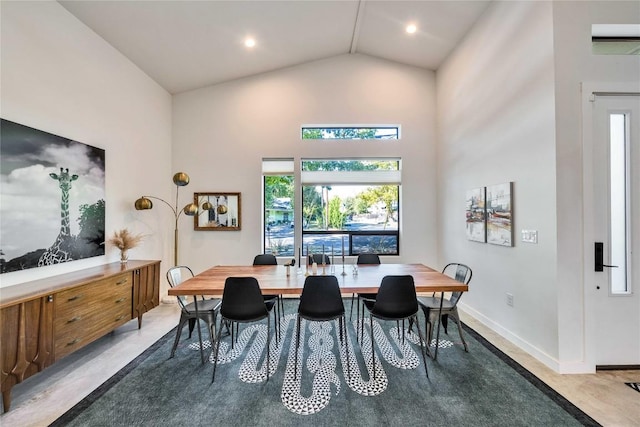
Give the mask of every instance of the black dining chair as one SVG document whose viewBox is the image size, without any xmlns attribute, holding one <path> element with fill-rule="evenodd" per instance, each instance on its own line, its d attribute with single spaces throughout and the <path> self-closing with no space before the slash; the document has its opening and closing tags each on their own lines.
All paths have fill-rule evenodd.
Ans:
<svg viewBox="0 0 640 427">
<path fill-rule="evenodd" d="M 462 292 L 453 292 L 448 300 L 442 297 L 436 297 L 436 293 L 433 293 L 431 297 L 418 297 L 418 302 L 424 314 L 426 326 L 427 346 L 431 345 L 433 330 L 433 326 L 438 319 L 438 315 L 439 309 L 441 314 L 440 321 L 446 333 L 448 334 L 447 325 L 449 317 L 453 318 L 456 323 L 461 341 L 462 341 L 465 351 L 468 352 L 468 346 L 462 334 L 462 328 L 457 309 L 457 305 L 462 296 Z M 468 285 L 472 276 L 472 271 L 470 267 L 464 264 L 458 263 L 449 263 L 443 268 L 442 273 L 454 278 L 457 281 Z M 436 342 L 436 350 L 438 344 Z"/>
<path fill-rule="evenodd" d="M 263 265 L 278 265 L 276 256 L 272 254 L 268 254 L 259 254 L 254 257 L 253 264 L 254 266 Z M 279 319 L 284 316 L 284 307 L 283 302 L 282 295 L 278 294 L 263 294 L 264 300 L 267 301 L 275 299 L 277 303 L 276 307 L 278 320 Z M 276 326 L 277 335 L 280 333 L 280 327 L 279 322 Z"/>
<path fill-rule="evenodd" d="M 329 255 L 325 254 L 317 253 L 315 254 L 310 254 L 307 259 L 308 261 L 308 265 L 312 265 L 314 262 L 319 265 L 323 265 L 323 260 L 325 265 L 330 265 L 331 263 Z"/>
<path fill-rule="evenodd" d="M 345 346 L 345 353 L 347 356 L 347 373 L 350 378 L 350 368 L 345 311 L 338 281 L 335 276 L 320 276 L 308 276 L 305 281 L 299 304 L 296 321 L 296 332 L 295 365 L 294 378 L 297 378 L 298 356 L 298 350 L 300 345 L 301 323 L 301 319 L 308 321 L 329 321 L 339 319 L 339 342 Z"/>
<path fill-rule="evenodd" d="M 417 326 L 422 356 L 427 377 L 428 373 L 425 352 L 423 344 L 423 337 L 417 322 L 418 305 L 414 281 L 412 275 L 388 275 L 383 278 L 375 300 L 364 299 L 363 303 L 368 310 L 370 315 L 370 325 L 372 348 L 373 367 L 374 371 L 373 377 L 375 381 L 375 343 L 373 325 L 373 318 L 384 320 L 394 320 L 398 326 L 400 320 L 402 320 L 402 333 L 403 343 L 405 338 L 404 320 L 408 319 L 414 322 Z"/>
<path fill-rule="evenodd" d="M 185 296 L 176 296 L 177 300 L 181 310 L 181 314 L 178 325 L 176 329 L 176 335 L 173 346 L 171 351 L 170 358 L 174 357 L 184 326 L 188 321 L 189 329 L 189 334 L 188 338 L 191 338 L 193 330 L 198 320 L 205 321 L 208 327 L 211 347 L 213 348 L 216 334 L 216 321 L 219 308 L 221 303 L 220 299 L 205 299 L 204 296 L 196 296 L 198 306 L 196 311 L 196 301 L 189 303 Z M 174 266 L 167 271 L 166 277 L 170 287 L 177 286 L 185 280 L 194 276 L 193 271 L 187 266 Z M 199 327 L 197 331 L 199 340 L 202 361 L 204 362 L 203 343 Z"/>
<path fill-rule="evenodd" d="M 360 299 L 366 299 L 375 300 L 377 293 L 354 293 L 351 298 L 350 321 L 352 318 L 353 306 L 356 299 L 358 300 L 358 304 L 356 305 L 357 313 L 357 320 L 364 320 L 360 318 Z M 356 262 L 357 265 L 378 265 L 382 263 L 378 254 L 364 253 L 358 255 Z M 363 318 L 364 316 L 364 310 L 363 312 Z"/>
<path fill-rule="evenodd" d="M 270 345 L 271 325 L 269 314 L 274 312 L 274 322 L 277 322 L 275 311 L 273 309 L 276 304 L 276 300 L 269 300 L 265 301 L 261 292 L 257 279 L 253 277 L 228 277 L 225 282 L 222 301 L 220 308 L 221 323 L 226 323 L 231 324 L 232 328 L 231 340 L 232 346 L 234 339 L 233 333 L 234 329 L 233 326 L 242 323 L 253 323 L 267 318 L 267 340 L 266 347 L 267 357 L 266 368 L 267 382 L 269 378 L 270 369 L 269 365 L 270 361 Z M 214 365 L 212 377 L 212 383 L 214 383 L 220 343 L 220 332 L 223 328 L 219 328 L 215 346 L 214 359 Z"/>
</svg>

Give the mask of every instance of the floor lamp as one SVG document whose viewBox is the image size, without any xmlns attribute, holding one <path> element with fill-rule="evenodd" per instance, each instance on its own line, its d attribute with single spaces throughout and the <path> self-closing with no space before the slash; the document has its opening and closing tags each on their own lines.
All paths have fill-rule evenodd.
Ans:
<svg viewBox="0 0 640 427">
<path fill-rule="evenodd" d="M 178 265 L 178 220 L 183 211 L 186 216 L 193 216 L 197 214 L 198 208 L 196 204 L 192 202 L 184 206 L 182 209 L 178 210 L 178 202 L 179 188 L 188 185 L 189 181 L 189 177 L 186 173 L 178 172 L 173 177 L 173 181 L 176 186 L 175 206 L 162 199 L 154 196 L 143 196 L 136 200 L 134 205 L 136 210 L 145 210 L 154 208 L 151 199 L 158 200 L 166 204 L 171 209 L 174 214 L 175 219 L 174 236 L 174 265 Z"/>
</svg>

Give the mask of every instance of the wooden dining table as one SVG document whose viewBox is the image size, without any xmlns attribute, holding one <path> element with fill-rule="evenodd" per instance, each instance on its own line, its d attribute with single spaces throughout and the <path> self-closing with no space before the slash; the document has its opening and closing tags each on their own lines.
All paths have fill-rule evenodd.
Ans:
<svg viewBox="0 0 640 427">
<path fill-rule="evenodd" d="M 169 289 L 168 294 L 174 296 L 191 296 L 195 295 L 222 296 L 226 279 L 230 277 L 255 277 L 264 293 L 288 295 L 301 295 L 307 275 L 311 274 L 311 269 L 307 272 L 306 268 L 288 267 L 281 265 L 267 265 L 245 266 L 214 266 L 204 271 L 174 287 Z M 353 271 L 354 264 L 344 265 L 334 265 L 318 266 L 317 275 L 336 275 L 343 294 L 357 293 L 377 293 L 380 284 L 383 277 L 389 275 L 409 275 L 413 276 L 417 293 L 468 291 L 468 286 L 422 264 L 391 264 L 357 265 L 357 273 Z"/>
<path fill-rule="evenodd" d="M 227 277 L 255 277 L 264 293 L 296 296 L 301 294 L 306 277 L 312 273 L 311 268 L 288 267 L 284 265 L 250 265 L 226 266 L 218 265 L 204 271 L 168 290 L 170 296 L 194 296 L 195 307 L 197 311 L 197 295 L 222 297 Z M 364 293 L 376 293 L 384 276 L 391 275 L 413 275 L 416 293 L 440 293 L 442 302 L 444 292 L 468 292 L 468 286 L 438 271 L 419 263 L 414 264 L 381 264 L 355 265 L 351 264 L 319 265 L 316 275 L 333 275 L 337 278 L 343 294 Z M 434 359 L 437 358 L 440 322 L 438 321 Z"/>
</svg>

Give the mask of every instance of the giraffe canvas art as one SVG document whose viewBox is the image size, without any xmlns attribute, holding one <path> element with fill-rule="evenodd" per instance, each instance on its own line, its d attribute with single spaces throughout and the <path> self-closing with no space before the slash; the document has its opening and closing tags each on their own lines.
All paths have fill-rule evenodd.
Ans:
<svg viewBox="0 0 640 427">
<path fill-rule="evenodd" d="M 4 273 L 62 263 L 90 257 L 104 255 L 105 183 L 105 152 L 101 149 L 13 122 L 1 118 L 0 127 L 0 155 L 2 159 L 0 173 L 2 184 L 0 191 L 0 273 Z"/>
<path fill-rule="evenodd" d="M 69 175 L 69 169 L 60 168 L 60 174 L 50 173 L 49 176 L 53 179 L 59 182 L 59 187 L 62 193 L 61 198 L 61 223 L 59 233 L 54 244 L 41 255 L 37 266 L 49 265 L 68 261 L 72 260 L 72 239 L 70 234 L 69 217 L 69 191 L 71 187 L 71 182 L 78 179 L 78 175 Z"/>
</svg>

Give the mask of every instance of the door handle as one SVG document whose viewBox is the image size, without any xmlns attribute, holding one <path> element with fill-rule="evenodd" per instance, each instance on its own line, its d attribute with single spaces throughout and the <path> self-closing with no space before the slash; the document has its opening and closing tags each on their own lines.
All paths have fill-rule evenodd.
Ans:
<svg viewBox="0 0 640 427">
<path fill-rule="evenodd" d="M 607 265 L 603 263 L 603 243 L 601 242 L 595 242 L 595 251 L 594 249 L 595 257 L 595 270 L 596 272 L 600 272 L 604 271 L 604 267 L 611 268 L 618 268 L 618 266 L 614 265 Z"/>
</svg>

